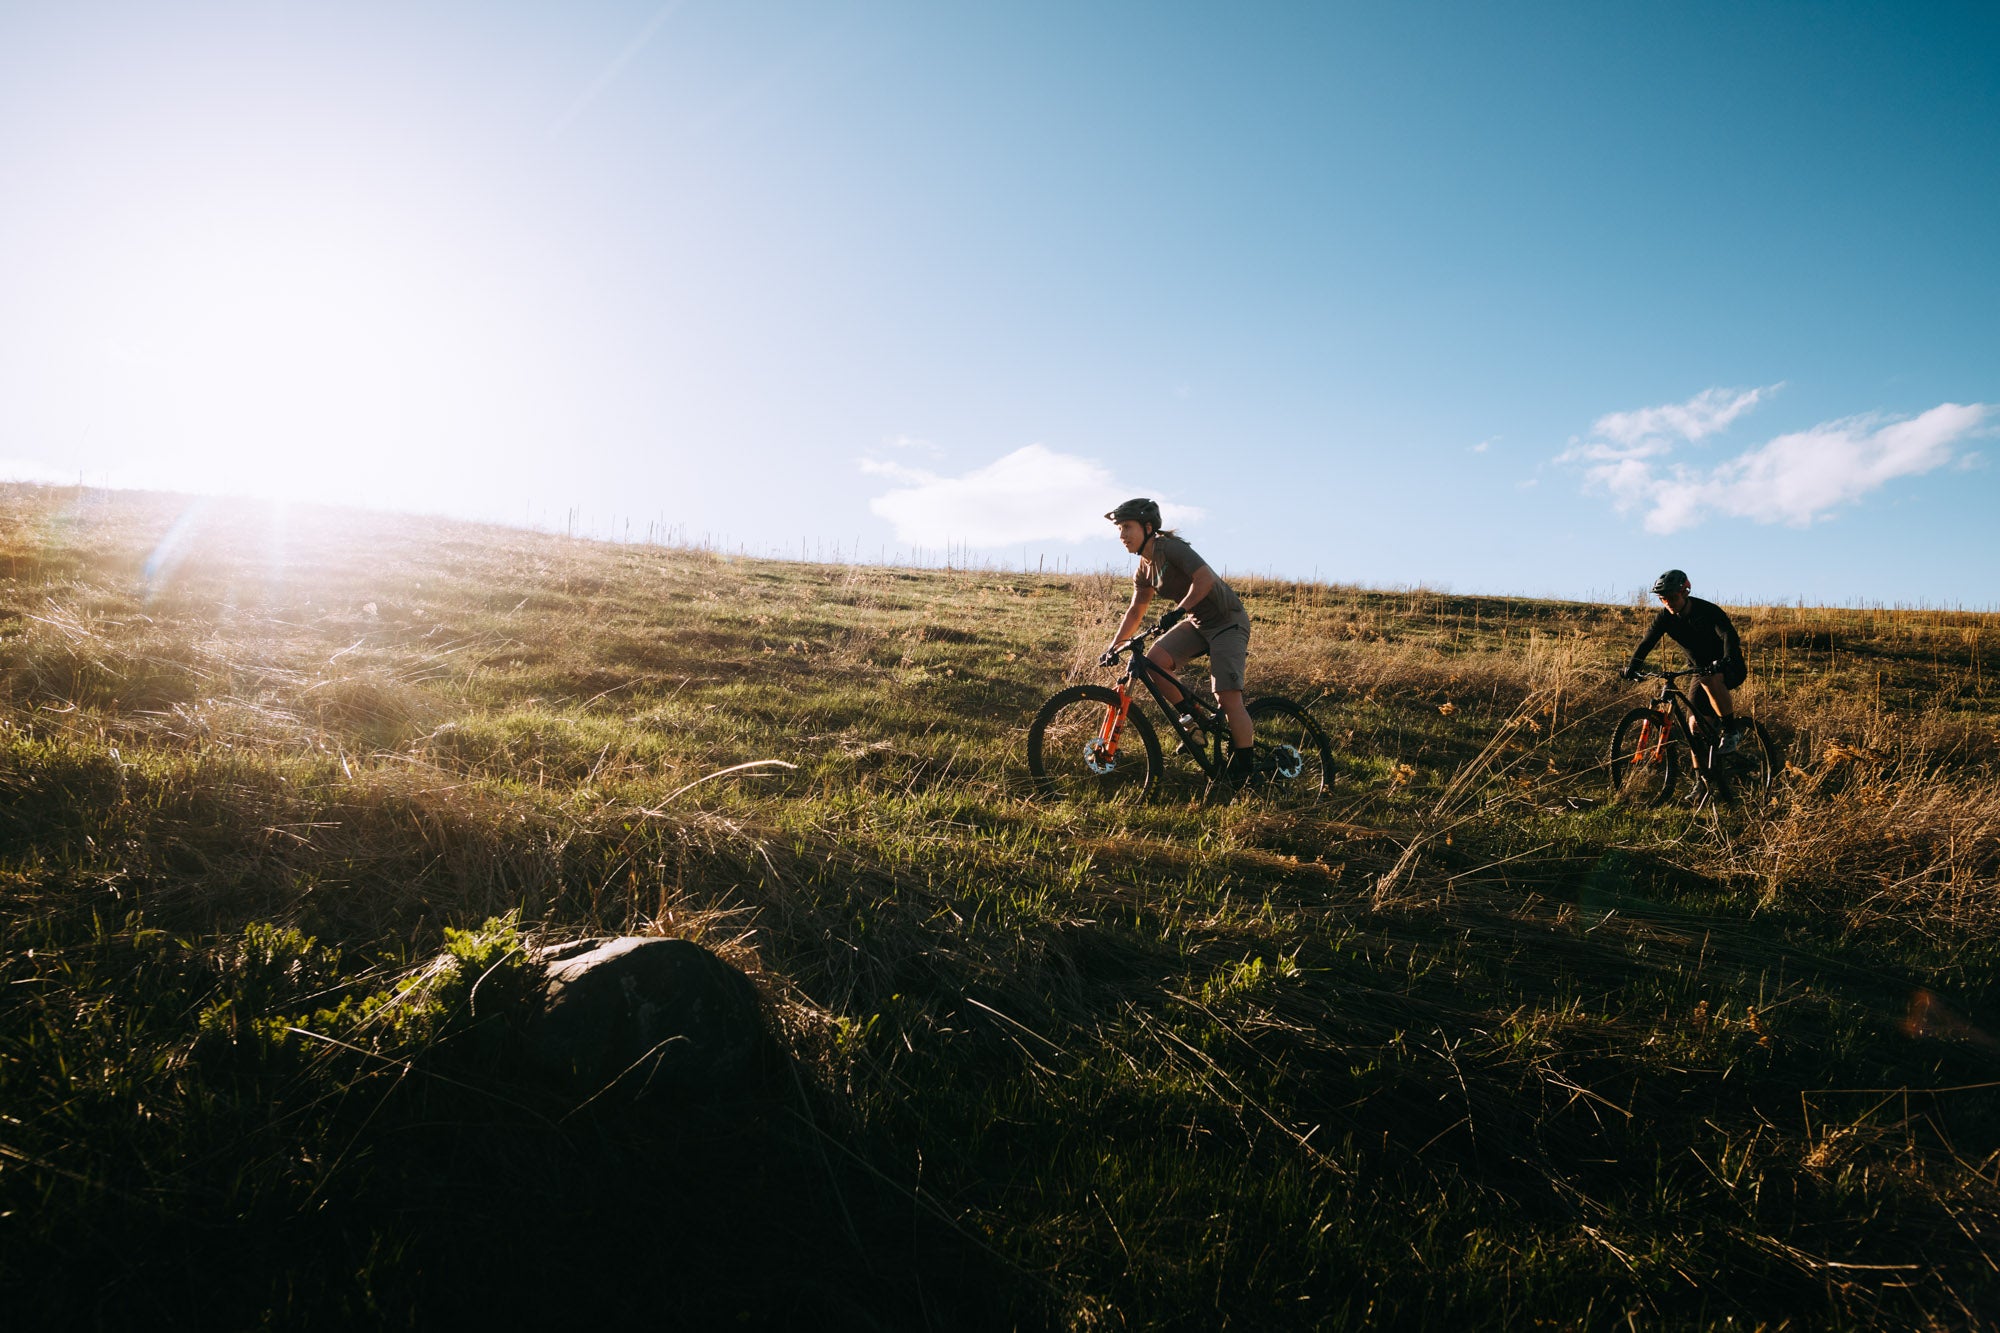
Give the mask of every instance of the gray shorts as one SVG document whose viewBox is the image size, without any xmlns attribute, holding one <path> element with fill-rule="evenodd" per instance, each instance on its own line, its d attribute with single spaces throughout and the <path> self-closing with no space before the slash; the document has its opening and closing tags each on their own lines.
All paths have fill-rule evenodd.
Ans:
<svg viewBox="0 0 2000 1333">
<path fill-rule="evenodd" d="M 1182 620 L 1156 641 L 1156 645 L 1172 657 L 1178 670 L 1194 658 L 1206 653 L 1210 658 L 1212 688 L 1217 692 L 1243 690 L 1245 683 L 1249 626 L 1239 620 L 1229 621 L 1210 634 L 1197 627 L 1192 621 Z"/>
</svg>

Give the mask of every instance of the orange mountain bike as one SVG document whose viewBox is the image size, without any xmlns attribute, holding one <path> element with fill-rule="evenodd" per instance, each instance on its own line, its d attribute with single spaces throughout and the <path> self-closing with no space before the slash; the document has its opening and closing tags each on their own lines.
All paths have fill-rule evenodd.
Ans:
<svg viewBox="0 0 2000 1333">
<path fill-rule="evenodd" d="M 1188 755 L 1211 783 L 1224 785 L 1231 744 L 1227 720 L 1211 697 L 1163 671 L 1145 657 L 1146 643 L 1162 631 L 1154 626 L 1115 646 L 1110 657 L 1127 659 L 1115 686 L 1078 685 L 1057 693 L 1045 703 L 1028 730 L 1028 763 L 1040 791 L 1053 797 L 1144 800 L 1160 778 L 1163 766 L 1159 739 L 1147 717 L 1136 708 L 1135 681 L 1142 683 L 1167 721 L 1181 752 Z M 1246 704 L 1255 732 L 1253 775 L 1247 785 L 1276 800 L 1317 800 L 1331 783 L 1331 744 L 1307 711 L 1287 698 L 1265 695 Z M 1160 682 L 1171 681 L 1182 693 L 1179 704 L 1168 704 Z"/>
</svg>

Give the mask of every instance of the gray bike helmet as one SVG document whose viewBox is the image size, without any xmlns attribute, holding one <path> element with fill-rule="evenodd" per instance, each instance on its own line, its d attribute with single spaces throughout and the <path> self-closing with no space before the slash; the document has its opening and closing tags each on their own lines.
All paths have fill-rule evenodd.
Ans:
<svg viewBox="0 0 2000 1333">
<path fill-rule="evenodd" d="M 1115 522 L 1135 520 L 1150 531 L 1158 531 L 1162 526 L 1162 517 L 1159 505 L 1153 499 L 1141 497 L 1127 500 L 1105 515 L 1108 520 Z"/>
<path fill-rule="evenodd" d="M 1676 592 L 1686 591 L 1691 585 L 1686 573 L 1678 569 L 1670 569 L 1661 575 L 1652 586 L 1652 593 L 1657 596 L 1666 597 Z"/>
</svg>

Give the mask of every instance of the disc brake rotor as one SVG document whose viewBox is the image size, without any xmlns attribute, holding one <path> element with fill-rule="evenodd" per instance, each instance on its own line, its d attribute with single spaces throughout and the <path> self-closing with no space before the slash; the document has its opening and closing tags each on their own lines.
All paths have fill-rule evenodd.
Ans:
<svg viewBox="0 0 2000 1333">
<path fill-rule="evenodd" d="M 1084 761 L 1087 768 L 1094 774 L 1102 776 L 1113 772 L 1116 767 L 1116 757 L 1108 751 L 1101 738 L 1093 738 L 1084 746 Z"/>
<path fill-rule="evenodd" d="M 1294 746 L 1287 744 L 1274 747 L 1271 754 L 1272 769 L 1278 777 L 1289 780 L 1298 777 L 1304 769 L 1304 758 L 1300 751 Z"/>
</svg>

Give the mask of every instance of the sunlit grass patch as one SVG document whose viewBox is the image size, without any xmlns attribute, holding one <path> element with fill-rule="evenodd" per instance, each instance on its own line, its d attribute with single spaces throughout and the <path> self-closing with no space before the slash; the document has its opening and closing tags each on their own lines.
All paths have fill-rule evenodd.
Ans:
<svg viewBox="0 0 2000 1333">
<path fill-rule="evenodd" d="M 275 550 L 268 514 L 218 509 L 165 576 L 143 572 L 180 502 L 26 489 L 0 511 L 0 1035 L 0 1283 L 63 1323 L 110 1272 L 106 1310 L 151 1312 L 199 1282 L 232 1294 L 224 1323 L 348 1324 L 490 1288 L 540 1310 L 519 1272 L 591 1273 L 604 1256 L 700 1255 L 674 1288 L 694 1323 L 754 1288 L 758 1319 L 915 1325 L 952 1299 L 950 1326 L 1698 1324 L 1939 1327 L 1995 1300 L 1986 1224 L 2000 1123 L 1976 1093 L 1996 1055 L 1995 708 L 1986 690 L 1991 619 L 1920 612 L 1744 608 L 1755 674 L 1743 697 L 1786 743 L 1781 801 L 1754 815 L 1611 804 L 1602 768 L 1610 720 L 1641 695 L 1610 675 L 1643 626 L 1641 609 L 1243 580 L 1256 623 L 1251 684 L 1307 699 L 1337 750 L 1332 798 L 1306 811 L 1220 797 L 1182 760 L 1146 805 L 1049 802 L 1024 782 L 1024 730 L 1043 697 L 1096 669 L 1123 580 L 788 564 L 299 510 Z M 545 1098 L 458 1019 L 456 948 L 492 967 L 515 942 L 631 931 L 697 938 L 751 973 L 793 1062 L 766 1100 L 670 1132 Z M 743 1279 L 743 1254 L 781 1256 Z"/>
</svg>

